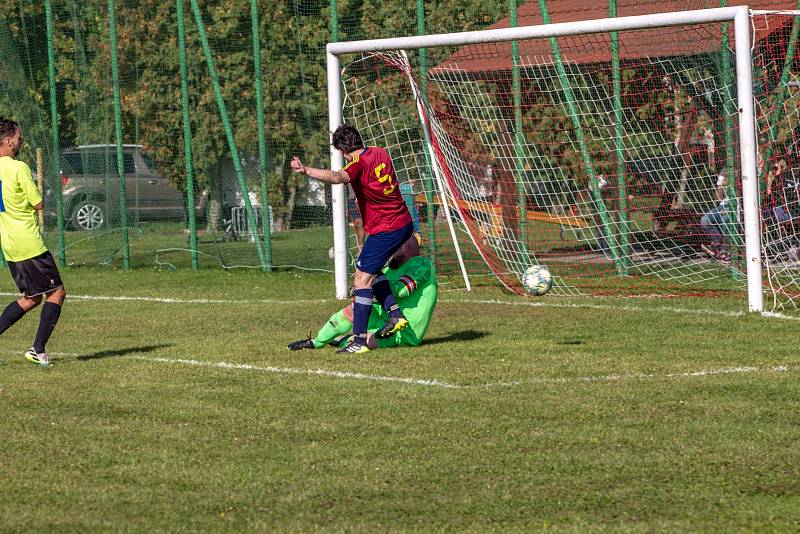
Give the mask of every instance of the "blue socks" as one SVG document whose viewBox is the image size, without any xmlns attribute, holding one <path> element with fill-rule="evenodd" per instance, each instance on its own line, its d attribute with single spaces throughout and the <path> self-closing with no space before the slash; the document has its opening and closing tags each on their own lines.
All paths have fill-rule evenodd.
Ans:
<svg viewBox="0 0 800 534">
<path fill-rule="evenodd" d="M 367 330 L 369 318 L 372 310 L 372 305 L 373 291 L 371 287 L 364 289 L 357 289 L 354 291 L 353 320 L 353 334 L 358 338 L 361 343 L 366 343 Z"/>
</svg>

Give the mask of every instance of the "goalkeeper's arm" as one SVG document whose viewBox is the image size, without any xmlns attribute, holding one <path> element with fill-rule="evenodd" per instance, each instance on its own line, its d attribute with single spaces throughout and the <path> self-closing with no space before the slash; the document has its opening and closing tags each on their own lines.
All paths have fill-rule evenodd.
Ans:
<svg viewBox="0 0 800 534">
<path fill-rule="evenodd" d="M 417 288 L 425 284 L 430 278 L 432 274 L 431 269 L 429 265 L 421 265 L 415 264 L 408 266 L 404 265 L 399 269 L 402 273 L 400 277 L 395 281 L 391 281 L 391 288 L 394 295 L 399 298 L 405 298 L 412 294 Z"/>
</svg>

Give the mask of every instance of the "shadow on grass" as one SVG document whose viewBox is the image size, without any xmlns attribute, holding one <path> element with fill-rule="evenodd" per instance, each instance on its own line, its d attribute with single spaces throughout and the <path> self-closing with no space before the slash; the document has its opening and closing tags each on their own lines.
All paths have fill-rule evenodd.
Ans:
<svg viewBox="0 0 800 534">
<path fill-rule="evenodd" d="M 567 339 L 556 342 L 559 345 L 582 345 L 586 343 L 586 340 L 580 339 Z"/>
<path fill-rule="evenodd" d="M 455 332 L 446 336 L 424 339 L 422 345 L 428 345 L 461 341 L 472 341 L 486 337 L 489 333 L 472 330 L 465 330 L 467 331 Z"/>
<path fill-rule="evenodd" d="M 131 347 L 112 350 L 99 351 L 92 354 L 78 356 L 76 359 L 80 361 L 86 361 L 105 358 L 123 356 L 138 353 L 147 353 L 155 351 L 162 348 L 170 347 L 170 344 L 161 344 L 159 345 L 152 345 L 136 347 Z"/>
</svg>

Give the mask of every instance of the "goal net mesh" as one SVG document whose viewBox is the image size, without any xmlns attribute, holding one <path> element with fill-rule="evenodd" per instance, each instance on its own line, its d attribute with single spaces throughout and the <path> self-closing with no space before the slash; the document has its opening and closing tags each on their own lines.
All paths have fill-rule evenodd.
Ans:
<svg viewBox="0 0 800 534">
<path fill-rule="evenodd" d="M 736 294 L 746 289 L 733 32 L 731 24 L 705 24 L 622 32 L 617 35 L 599 34 L 427 49 L 427 68 L 421 68 L 419 51 L 378 52 L 343 57 L 344 120 L 359 128 L 367 143 L 385 146 L 391 152 L 407 203 L 441 273 L 459 274 L 458 247 L 471 283 L 497 283 L 522 294 L 521 275 L 532 264 L 546 265 L 556 278 L 552 295 L 662 296 Z M 796 306 L 798 294 L 798 160 L 797 67 L 794 58 L 795 18 L 772 13 L 753 17 L 753 74 L 756 105 L 765 285 L 773 292 L 773 307 Z M 452 241 L 443 204 L 448 206 L 457 244 Z M 619 49 L 619 67 L 615 69 L 612 47 Z M 455 275 L 450 284 L 464 283 Z"/>
</svg>

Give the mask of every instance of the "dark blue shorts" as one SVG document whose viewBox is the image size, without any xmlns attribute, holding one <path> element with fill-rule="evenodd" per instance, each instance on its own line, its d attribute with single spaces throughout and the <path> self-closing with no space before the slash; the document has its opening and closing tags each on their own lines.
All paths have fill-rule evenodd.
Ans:
<svg viewBox="0 0 800 534">
<path fill-rule="evenodd" d="M 368 235 L 363 246 L 356 265 L 360 271 L 370 274 L 375 274 L 379 273 L 386 263 L 397 250 L 413 235 L 414 229 L 413 222 L 400 229 Z"/>
</svg>

